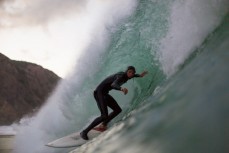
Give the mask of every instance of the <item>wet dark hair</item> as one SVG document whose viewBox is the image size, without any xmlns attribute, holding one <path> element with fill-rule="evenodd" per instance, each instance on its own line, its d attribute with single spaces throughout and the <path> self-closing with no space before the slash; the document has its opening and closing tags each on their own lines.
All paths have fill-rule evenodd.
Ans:
<svg viewBox="0 0 229 153">
<path fill-rule="evenodd" d="M 135 74 L 136 72 L 135 67 L 133 66 L 128 66 L 126 72 L 129 70 L 133 70 Z"/>
</svg>

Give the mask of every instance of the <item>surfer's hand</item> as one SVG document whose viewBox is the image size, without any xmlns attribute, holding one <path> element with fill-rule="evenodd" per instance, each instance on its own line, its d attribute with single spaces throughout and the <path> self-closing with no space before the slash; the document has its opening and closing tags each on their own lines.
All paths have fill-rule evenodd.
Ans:
<svg viewBox="0 0 229 153">
<path fill-rule="evenodd" d="M 126 95 L 128 93 L 128 89 L 126 88 L 121 88 L 121 91 Z"/>
<path fill-rule="evenodd" d="M 144 77 L 148 72 L 149 71 L 144 71 L 139 75 L 142 77 Z"/>
</svg>

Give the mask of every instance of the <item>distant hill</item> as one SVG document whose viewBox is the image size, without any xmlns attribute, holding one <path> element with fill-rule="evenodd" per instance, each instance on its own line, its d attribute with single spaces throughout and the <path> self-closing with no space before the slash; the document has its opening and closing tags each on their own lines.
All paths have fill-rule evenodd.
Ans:
<svg viewBox="0 0 229 153">
<path fill-rule="evenodd" d="M 24 115 L 28 114 L 32 114 L 42 106 L 48 97 L 52 92 L 60 79 L 57 75 L 50 71 L 38 65 L 26 62 L 12 60 L 0 53 L 0 125 L 9 125 L 16 121 L 19 121 Z"/>
</svg>

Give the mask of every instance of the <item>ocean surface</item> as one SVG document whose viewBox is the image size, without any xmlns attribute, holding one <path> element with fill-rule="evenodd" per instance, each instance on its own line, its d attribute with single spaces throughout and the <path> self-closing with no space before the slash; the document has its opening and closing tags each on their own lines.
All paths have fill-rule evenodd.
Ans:
<svg viewBox="0 0 229 153">
<path fill-rule="evenodd" d="M 22 119 L 20 124 L 11 125 L 17 132 L 14 145 L 14 153 L 66 153 L 72 150 L 81 153 L 217 153 L 228 153 L 229 149 L 229 67 L 229 0 L 131 0 L 127 8 L 123 7 L 119 10 L 122 4 L 113 6 L 113 10 L 118 10 L 113 18 L 114 22 L 105 22 L 103 30 L 95 28 L 92 36 L 92 41 L 85 50 L 74 71 L 61 81 L 53 94 L 48 99 L 45 106 L 34 117 Z M 78 148 L 55 149 L 44 146 L 49 142 L 76 131 L 80 131 L 90 123 L 96 116 L 100 115 L 92 94 L 97 85 L 108 75 L 125 70 L 128 65 L 135 66 L 138 74 L 145 70 L 149 72 L 144 78 L 136 78 L 131 80 L 123 86 L 129 88 L 129 93 L 125 95 L 118 91 L 109 92 L 115 98 L 122 108 L 122 113 L 111 122 L 108 130 L 92 141 Z M 125 10 L 130 11 L 125 14 Z"/>
</svg>

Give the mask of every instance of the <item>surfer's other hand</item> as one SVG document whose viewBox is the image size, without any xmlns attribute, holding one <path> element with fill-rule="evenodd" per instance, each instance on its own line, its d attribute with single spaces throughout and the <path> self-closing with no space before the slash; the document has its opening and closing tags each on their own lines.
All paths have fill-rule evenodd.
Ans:
<svg viewBox="0 0 229 153">
<path fill-rule="evenodd" d="M 121 91 L 126 95 L 128 93 L 128 89 L 126 88 L 121 88 Z"/>
</svg>

